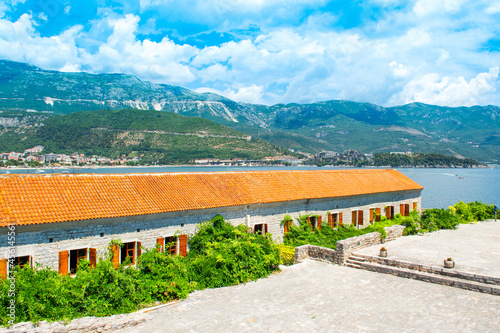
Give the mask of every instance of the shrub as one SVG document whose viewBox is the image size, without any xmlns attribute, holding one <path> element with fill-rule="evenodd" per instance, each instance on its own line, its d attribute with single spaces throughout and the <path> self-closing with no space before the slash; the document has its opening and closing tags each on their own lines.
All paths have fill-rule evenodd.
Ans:
<svg viewBox="0 0 500 333">
<path fill-rule="evenodd" d="M 16 269 L 16 321 L 67 320 L 85 316 L 103 316 L 131 312 L 158 301 L 163 302 L 184 298 L 193 290 L 211 287 L 219 287 L 241 283 L 267 276 L 278 268 L 280 259 L 278 246 L 272 241 L 271 235 L 256 235 L 248 232 L 247 226 L 233 227 L 219 215 L 209 222 L 203 223 L 196 234 L 189 239 L 191 250 L 186 257 L 170 256 L 165 252 L 159 253 L 158 248 L 145 250 L 137 260 L 137 267 L 122 265 L 115 270 L 110 256 L 98 262 L 95 267 L 90 267 L 89 262 L 82 259 L 78 265 L 78 271 L 74 277 L 63 276 L 48 268 L 41 267 Z M 0 280 L 0 325 L 7 325 L 9 319 L 7 309 L 10 300 L 7 296 L 9 287 L 8 280 Z"/>
</svg>

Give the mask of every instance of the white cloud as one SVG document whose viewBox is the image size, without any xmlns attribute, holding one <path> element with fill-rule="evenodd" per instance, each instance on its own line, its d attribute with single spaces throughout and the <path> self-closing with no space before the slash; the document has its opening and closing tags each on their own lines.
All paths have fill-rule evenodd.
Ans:
<svg viewBox="0 0 500 333">
<path fill-rule="evenodd" d="M 413 8 L 413 12 L 418 16 L 424 16 L 432 14 L 436 14 L 455 13 L 460 10 L 462 5 L 466 0 L 442 0 L 438 1 L 432 0 L 418 0 L 415 4 Z"/>
<path fill-rule="evenodd" d="M 260 104 L 264 104 L 263 96 L 264 92 L 264 87 L 255 85 L 249 86 L 243 86 L 232 89 L 229 88 L 223 91 L 211 88 L 206 87 L 195 89 L 195 91 L 201 93 L 205 93 L 209 92 L 224 96 L 234 101 L 241 102 L 245 102 L 252 101 L 252 103 Z"/>
<path fill-rule="evenodd" d="M 497 38 L 495 31 L 500 30 L 500 24 L 494 15 L 500 7 L 487 1 L 472 2 L 445 0 L 441 2 L 417 1 L 407 6 L 397 0 L 371 0 L 379 5 L 400 6 L 396 12 L 385 12 L 375 23 L 347 29 L 338 25 L 339 15 L 314 12 L 298 25 L 267 26 L 267 14 L 281 11 L 293 6 L 302 7 L 322 5 L 322 1 L 302 0 L 281 2 L 277 0 L 264 1 L 222 0 L 187 0 L 177 5 L 190 7 L 196 15 L 206 15 L 198 24 L 203 24 L 209 20 L 219 20 L 219 27 L 233 28 L 227 21 L 240 17 L 242 26 L 255 18 L 264 25 L 250 33 L 240 32 L 243 38 L 218 45 L 202 48 L 175 42 L 167 37 L 153 40 L 137 38 L 140 33 L 165 31 L 161 17 L 138 14 L 118 14 L 109 9 L 102 9 L 100 17 L 89 22 L 90 27 L 76 26 L 50 37 L 41 36 L 31 14 L 24 14 L 15 22 L 0 18 L 0 58 L 28 62 L 43 68 L 68 71 L 113 72 L 132 74 L 144 80 L 183 86 L 200 91 L 212 91 L 238 101 L 269 104 L 284 102 L 312 102 L 321 100 L 344 99 L 390 105 L 418 101 L 445 105 L 472 104 L 500 104 L 497 67 L 500 62 L 500 52 L 484 51 L 489 40 Z M 143 0 L 139 3 L 144 11 L 172 5 L 172 0 Z M 215 19 L 212 14 L 217 13 L 232 13 Z"/>
<path fill-rule="evenodd" d="M 406 84 L 401 92 L 394 96 L 393 104 L 404 104 L 414 102 L 421 102 L 431 104 L 453 106 L 468 106 L 489 104 L 488 100 L 494 95 L 499 84 L 498 80 L 499 76 L 499 67 L 493 67 L 487 72 L 480 73 L 475 77 L 468 81 L 462 76 L 457 77 L 447 76 L 441 76 L 435 73 L 426 74 Z"/>
<path fill-rule="evenodd" d="M 500 12 L 500 1 L 497 1 L 493 3 L 488 7 L 486 9 L 486 13 L 489 14 L 496 14 Z"/>
</svg>

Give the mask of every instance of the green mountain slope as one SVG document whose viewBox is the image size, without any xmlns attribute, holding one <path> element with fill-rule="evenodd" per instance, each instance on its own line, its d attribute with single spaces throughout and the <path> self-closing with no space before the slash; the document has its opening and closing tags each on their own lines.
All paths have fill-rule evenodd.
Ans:
<svg viewBox="0 0 500 333">
<path fill-rule="evenodd" d="M 417 103 L 387 108 L 371 104 L 346 101 L 328 101 L 309 104 L 281 104 L 269 106 L 238 103 L 214 94 L 199 94 L 183 88 L 146 82 L 129 75 L 113 74 L 65 73 L 44 70 L 24 64 L 0 60 L 0 110 L 27 110 L 48 111 L 57 114 L 66 114 L 83 110 L 113 110 L 127 108 L 167 111 L 188 116 L 208 119 L 284 147 L 311 152 L 326 150 L 341 151 L 348 149 L 355 149 L 368 153 L 402 151 L 449 154 L 458 154 L 485 162 L 500 162 L 500 106 L 480 106 L 455 108 L 435 106 Z"/>
<path fill-rule="evenodd" d="M 76 152 L 111 157 L 125 156 L 132 157 L 138 156 L 148 162 L 157 161 L 164 163 L 184 163 L 197 158 L 207 158 L 230 159 L 234 158 L 251 159 L 261 159 L 268 156 L 287 155 L 285 150 L 259 139 L 254 139 L 243 133 L 205 119 L 187 117 L 168 112 L 163 112 L 126 109 L 118 110 L 83 111 L 65 115 L 51 116 L 21 112 L 5 112 L 0 119 L 17 119 L 9 126 L 4 126 L 0 134 L 0 151 L 16 151 L 20 152 L 39 144 L 45 146 L 45 152 L 68 153 Z"/>
</svg>

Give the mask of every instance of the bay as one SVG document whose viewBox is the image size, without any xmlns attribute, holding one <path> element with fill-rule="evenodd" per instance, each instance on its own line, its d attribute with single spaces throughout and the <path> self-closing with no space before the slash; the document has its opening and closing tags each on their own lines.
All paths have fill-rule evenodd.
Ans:
<svg viewBox="0 0 500 333">
<path fill-rule="evenodd" d="M 424 187 L 422 194 L 422 208 L 446 208 L 460 201 L 468 202 L 479 201 L 500 206 L 500 166 L 493 165 L 488 168 L 467 169 L 463 168 L 398 168 L 396 169 Z M 320 168 L 311 166 L 283 167 L 267 167 L 249 166 L 245 167 L 225 166 L 160 166 L 156 167 L 113 167 L 65 168 L 41 169 L 44 174 L 61 173 L 99 173 L 103 174 L 114 173 L 142 173 L 179 172 L 209 172 L 232 171 L 268 170 L 311 170 L 334 169 L 353 169 L 351 168 L 327 167 Z M 0 171 L 0 175 L 8 172 L 14 174 L 36 173 L 34 169 L 5 169 Z"/>
</svg>

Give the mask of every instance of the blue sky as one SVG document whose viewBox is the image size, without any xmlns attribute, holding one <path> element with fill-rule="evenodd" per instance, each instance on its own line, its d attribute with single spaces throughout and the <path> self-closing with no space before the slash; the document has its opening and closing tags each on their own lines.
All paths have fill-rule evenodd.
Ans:
<svg viewBox="0 0 500 333">
<path fill-rule="evenodd" d="M 127 73 L 148 81 L 181 86 L 201 92 L 214 92 L 241 102 L 268 104 L 345 99 L 388 106 L 417 102 L 450 106 L 500 104 L 500 1 L 466 0 L 420 0 L 408 1 L 386 0 L 350 1 L 303 0 L 114 0 L 4 0 L 0 5 L 0 58 L 28 63 L 45 69 L 99 73 Z"/>
</svg>

